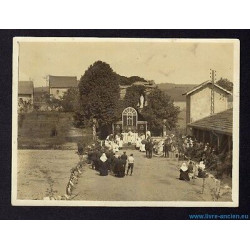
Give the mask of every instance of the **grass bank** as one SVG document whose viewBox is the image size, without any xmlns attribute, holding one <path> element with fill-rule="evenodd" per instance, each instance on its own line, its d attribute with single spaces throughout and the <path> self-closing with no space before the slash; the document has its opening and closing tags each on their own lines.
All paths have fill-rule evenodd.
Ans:
<svg viewBox="0 0 250 250">
<path fill-rule="evenodd" d="M 90 140 L 91 135 L 91 131 L 87 129 L 79 129 L 74 127 L 73 122 L 73 113 L 55 112 L 34 112 L 30 113 L 24 114 L 19 114 L 18 121 L 18 149 L 65 149 L 65 144 L 67 144 L 70 148 L 69 144 L 73 145 L 80 141 Z"/>
</svg>

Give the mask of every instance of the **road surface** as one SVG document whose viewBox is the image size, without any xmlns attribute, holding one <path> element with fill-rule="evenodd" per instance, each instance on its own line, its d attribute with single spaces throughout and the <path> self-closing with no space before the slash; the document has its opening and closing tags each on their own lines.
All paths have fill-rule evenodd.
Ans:
<svg viewBox="0 0 250 250">
<path fill-rule="evenodd" d="M 135 162 L 134 171 L 132 176 L 126 176 L 123 178 L 118 178 L 112 175 L 104 176 L 100 176 L 99 173 L 91 169 L 90 165 L 85 166 L 85 168 L 73 193 L 79 195 L 73 200 L 111 201 L 211 201 L 212 198 L 210 190 L 205 190 L 204 194 L 201 194 L 202 186 L 202 179 L 196 179 L 189 182 L 182 181 L 178 179 L 179 175 L 178 165 L 181 163 L 174 159 L 168 159 L 161 157 L 154 157 L 151 159 L 146 158 L 144 153 L 131 149 L 126 151 L 128 155 L 132 153 L 134 154 Z"/>
<path fill-rule="evenodd" d="M 178 167 L 181 163 L 174 159 L 168 159 L 160 157 L 154 157 L 151 159 L 147 159 L 144 153 L 130 149 L 126 151 L 128 155 L 133 153 L 135 158 L 135 163 L 133 176 L 127 176 L 120 178 L 111 175 L 105 176 L 100 176 L 99 173 L 91 169 L 90 165 L 85 165 L 73 192 L 73 200 L 104 201 L 209 201 L 213 200 L 213 184 L 210 179 L 206 179 L 205 191 L 201 195 L 202 187 L 202 179 L 197 179 L 187 182 L 178 180 L 179 174 Z M 16 170 L 17 176 L 17 198 L 23 200 L 41 200 L 45 197 L 50 196 L 61 196 L 65 194 L 71 168 L 75 167 L 80 160 L 74 150 L 18 150 L 18 165 Z M 220 197 L 219 201 L 231 201 L 231 194 Z"/>
</svg>

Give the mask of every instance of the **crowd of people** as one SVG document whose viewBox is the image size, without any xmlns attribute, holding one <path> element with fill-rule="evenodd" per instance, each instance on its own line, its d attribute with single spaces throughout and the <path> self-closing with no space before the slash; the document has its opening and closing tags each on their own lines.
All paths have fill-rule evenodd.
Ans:
<svg viewBox="0 0 250 250">
<path fill-rule="evenodd" d="M 115 136 L 112 134 L 110 134 L 110 136 L 109 134 L 104 142 L 104 145 L 108 150 L 113 152 L 114 153 L 119 152 L 119 150 L 123 148 L 123 134 L 116 134 Z"/>
<path fill-rule="evenodd" d="M 207 175 L 207 171 L 215 171 L 216 177 L 221 178 L 225 174 L 232 177 L 232 151 L 226 151 L 226 150 L 219 152 L 216 146 L 212 146 L 208 143 L 198 142 L 194 137 L 188 136 L 182 136 L 178 142 L 179 154 L 180 159 L 185 161 L 181 167 L 180 172 L 180 179 L 188 180 L 191 176 L 193 178 L 198 177 L 205 178 Z M 187 171 L 183 171 L 184 168 Z"/>
<path fill-rule="evenodd" d="M 101 143 L 96 143 L 89 147 L 88 150 L 88 158 L 89 164 L 91 164 L 92 169 L 98 171 L 100 174 L 100 176 L 114 175 L 115 176 L 121 178 L 128 174 L 132 175 L 134 166 L 134 158 L 133 154 L 127 155 L 125 150 L 122 155 L 119 152 L 119 148 L 117 152 L 116 150 L 116 146 L 114 147 L 110 147 L 102 146 Z M 109 144 L 113 146 L 113 143 Z M 110 140 L 111 142 L 111 137 Z"/>
<path fill-rule="evenodd" d="M 138 136 L 134 143 L 135 148 L 141 152 L 145 152 L 147 158 L 151 159 L 153 157 L 153 153 L 168 158 L 175 158 L 182 162 L 180 168 L 180 179 L 188 181 L 188 180 L 199 177 L 202 178 L 206 178 L 208 170 L 215 170 L 217 177 L 220 178 L 224 173 L 231 176 L 232 164 L 232 151 L 227 151 L 218 153 L 218 149 L 206 143 L 198 142 L 193 136 L 177 135 L 171 134 L 157 141 L 151 137 L 150 132 L 145 135 Z M 110 134 L 104 142 L 99 142 L 94 144 L 88 148 L 88 160 L 94 170 L 99 171 L 101 176 L 105 176 L 109 174 L 119 177 L 124 177 L 129 171 L 132 176 L 134 164 L 134 158 L 132 154 L 128 156 L 125 151 L 121 154 L 119 153 L 123 148 L 123 134 L 118 134 L 116 135 Z"/>
<path fill-rule="evenodd" d="M 153 154 L 159 156 L 163 156 L 166 158 L 177 158 L 178 156 L 178 148 L 176 145 L 175 137 L 174 134 L 168 135 L 164 137 L 166 138 L 161 138 L 160 140 L 154 139 L 151 137 L 150 130 L 146 135 L 142 135 L 138 137 L 135 143 L 135 148 L 139 150 L 141 152 L 146 152 L 146 157 L 148 158 L 152 158 Z"/>
</svg>

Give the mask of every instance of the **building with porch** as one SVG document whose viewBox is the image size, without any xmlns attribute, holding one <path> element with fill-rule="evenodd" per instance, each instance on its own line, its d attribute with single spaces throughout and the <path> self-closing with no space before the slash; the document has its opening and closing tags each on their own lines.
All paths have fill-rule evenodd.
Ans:
<svg viewBox="0 0 250 250">
<path fill-rule="evenodd" d="M 204 143 L 208 143 L 214 147 L 218 148 L 218 152 L 224 152 L 232 150 L 233 145 L 232 144 L 233 122 L 233 109 L 228 109 L 228 110 L 221 112 L 212 115 L 188 124 L 189 130 L 194 137 L 199 141 Z"/>
</svg>

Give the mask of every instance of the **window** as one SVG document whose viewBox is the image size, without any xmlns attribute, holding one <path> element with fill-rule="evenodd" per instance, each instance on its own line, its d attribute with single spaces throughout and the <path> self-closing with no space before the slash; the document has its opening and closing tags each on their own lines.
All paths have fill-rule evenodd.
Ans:
<svg viewBox="0 0 250 250">
<path fill-rule="evenodd" d="M 129 107 L 125 109 L 124 110 L 122 114 L 123 126 L 136 126 L 137 124 L 137 112 L 134 108 L 130 107 Z"/>
<path fill-rule="evenodd" d="M 131 126 L 133 125 L 133 119 L 132 115 L 128 115 L 127 118 L 127 124 Z"/>
</svg>

